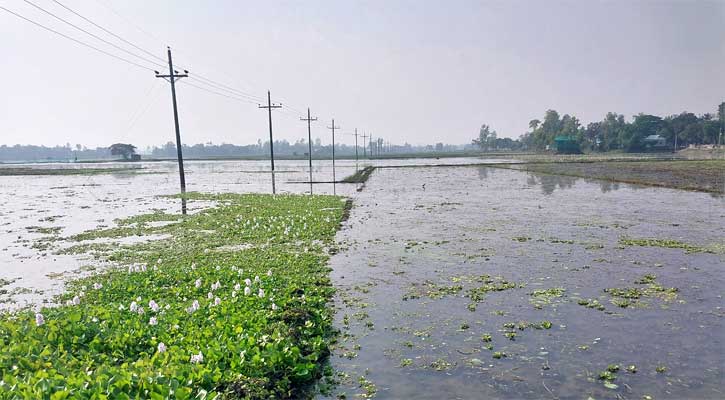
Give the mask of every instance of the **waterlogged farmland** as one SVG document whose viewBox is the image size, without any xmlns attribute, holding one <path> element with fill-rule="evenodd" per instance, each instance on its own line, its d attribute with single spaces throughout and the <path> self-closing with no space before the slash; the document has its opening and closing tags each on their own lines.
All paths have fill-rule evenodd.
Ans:
<svg viewBox="0 0 725 400">
<path fill-rule="evenodd" d="M 723 288 L 725 284 L 725 209 L 721 193 L 702 193 L 483 166 L 429 167 L 424 165 L 472 164 L 488 160 L 464 159 L 376 161 L 363 191 L 362 184 L 314 184 L 314 193 L 342 196 L 303 196 L 310 188 L 304 161 L 280 161 L 276 184 L 282 195 L 243 194 L 270 191 L 268 164 L 262 161 L 196 162 L 188 163 L 189 216 L 181 217 L 174 163 L 143 163 L 138 171 L 119 165 L 89 166 L 93 173 L 0 176 L 3 181 L 0 262 L 0 304 L 14 311 L 0 322 L 1 398 L 84 398 L 88 397 L 213 398 L 218 394 L 232 398 L 455 398 L 670 399 L 723 397 Z M 314 181 L 331 181 L 330 163 L 318 162 Z M 355 161 L 341 161 L 336 172 L 339 179 L 355 173 Z"/>
<path fill-rule="evenodd" d="M 333 282 L 338 289 L 336 323 L 342 330 L 331 361 L 340 384 L 334 396 L 390 399 L 560 398 L 565 399 L 723 399 L 723 367 L 725 359 L 722 289 L 725 285 L 725 210 L 722 195 L 655 188 L 565 176 L 480 167 L 377 169 L 363 192 L 357 196 L 350 218 L 338 236 L 345 250 L 331 258 Z"/>
</svg>

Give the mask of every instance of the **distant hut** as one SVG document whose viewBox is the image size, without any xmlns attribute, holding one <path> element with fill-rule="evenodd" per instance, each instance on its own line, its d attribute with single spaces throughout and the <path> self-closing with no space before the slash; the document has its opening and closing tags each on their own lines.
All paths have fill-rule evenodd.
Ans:
<svg viewBox="0 0 725 400">
<path fill-rule="evenodd" d="M 665 138 L 657 134 L 653 134 L 648 136 L 643 139 L 643 144 L 646 150 L 651 151 L 666 151 L 670 150 Z"/>
<path fill-rule="evenodd" d="M 570 136 L 557 136 L 554 140 L 556 146 L 556 150 L 558 154 L 581 154 L 582 152 L 580 147 L 576 140 Z"/>
</svg>

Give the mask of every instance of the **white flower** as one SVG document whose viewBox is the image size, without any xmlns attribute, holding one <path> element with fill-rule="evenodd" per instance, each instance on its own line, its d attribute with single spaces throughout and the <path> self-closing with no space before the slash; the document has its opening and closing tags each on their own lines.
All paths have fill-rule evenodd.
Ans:
<svg viewBox="0 0 725 400">
<path fill-rule="evenodd" d="M 271 307 L 273 311 L 276 311 L 278 308 L 278 306 L 274 303 L 272 303 Z"/>
<path fill-rule="evenodd" d="M 159 342 L 158 347 L 157 345 L 157 350 L 159 354 L 166 352 L 167 348 L 165 344 L 163 342 Z"/>
<path fill-rule="evenodd" d="M 237 292 L 238 291 L 233 291 L 231 295 L 233 297 L 231 298 L 236 298 Z"/>
<path fill-rule="evenodd" d="M 214 305 L 217 306 L 221 303 L 221 301 L 219 297 L 216 297 L 214 301 Z"/>
<path fill-rule="evenodd" d="M 129 310 L 132 312 L 137 312 L 138 310 L 138 306 L 136 302 L 137 301 L 132 301 L 129 307 Z"/>
<path fill-rule="evenodd" d="M 202 284 L 202 283 L 201 279 L 197 279 L 195 282 L 195 286 L 196 288 L 200 288 Z"/>
<path fill-rule="evenodd" d="M 218 265 L 215 267 L 217 271 L 220 270 L 221 267 Z"/>
<path fill-rule="evenodd" d="M 270 277 L 272 276 L 272 272 L 271 269 L 267 271 L 267 276 Z"/>
<path fill-rule="evenodd" d="M 202 363 L 203 361 L 203 355 L 201 351 L 197 354 L 192 354 L 190 360 L 191 363 Z"/>
<path fill-rule="evenodd" d="M 140 315 L 143 315 L 145 312 L 143 307 L 138 307 L 137 313 Z"/>
<path fill-rule="evenodd" d="M 212 292 L 208 292 L 207 297 L 208 299 L 212 299 L 214 297 Z"/>
<path fill-rule="evenodd" d="M 196 269 L 196 264 L 194 263 L 191 264 L 191 269 L 194 270 Z"/>
<path fill-rule="evenodd" d="M 162 263 L 162 259 L 160 257 L 157 261 L 157 264 L 161 264 Z"/>
<path fill-rule="evenodd" d="M 260 283 L 260 279 L 259 276 L 255 276 L 254 281 L 256 283 Z"/>
<path fill-rule="evenodd" d="M 198 300 L 194 300 L 192 304 L 187 310 L 190 313 L 192 313 L 198 310 L 199 308 L 199 304 Z"/>
<path fill-rule="evenodd" d="M 219 281 L 216 282 L 211 285 L 211 290 L 213 291 L 218 289 L 222 286 L 221 285 Z"/>
<path fill-rule="evenodd" d="M 258 297 L 263 298 L 264 298 L 265 294 L 264 290 L 260 288 L 258 293 Z"/>
<path fill-rule="evenodd" d="M 142 300 L 140 296 L 139 295 L 136 299 L 137 302 L 140 302 Z"/>
<path fill-rule="evenodd" d="M 159 308 L 160 308 L 158 304 L 153 300 L 150 300 L 149 303 L 149 308 L 154 312 L 158 312 Z"/>
<path fill-rule="evenodd" d="M 93 286 L 94 289 L 97 290 L 101 289 L 104 286 L 100 283 L 94 283 Z"/>
<path fill-rule="evenodd" d="M 251 294 L 251 290 L 249 286 L 246 286 L 244 290 L 244 294 L 245 296 L 249 296 Z"/>
<path fill-rule="evenodd" d="M 236 291 L 239 291 L 241 289 L 241 285 L 238 283 L 236 283 L 234 287 L 235 292 Z"/>
<path fill-rule="evenodd" d="M 123 304 L 119 304 L 119 311 L 121 311 L 125 309 L 124 305 Z"/>
<path fill-rule="evenodd" d="M 35 316 L 35 321 L 37 326 L 41 326 L 45 323 L 43 315 L 40 313 L 36 313 Z"/>
<path fill-rule="evenodd" d="M 244 280 L 246 286 L 251 286 L 252 283 L 250 279 L 248 277 L 246 280 L 245 278 L 245 282 Z"/>
<path fill-rule="evenodd" d="M 92 322 L 96 323 L 97 321 L 98 323 L 98 318 L 94 316 L 92 319 Z"/>
<path fill-rule="evenodd" d="M 80 298 L 79 296 L 75 296 L 72 300 L 73 305 L 79 305 L 80 303 Z"/>
<path fill-rule="evenodd" d="M 155 317 L 151 317 L 149 321 L 149 325 L 150 325 L 154 326 L 158 324 L 157 318 Z"/>
</svg>

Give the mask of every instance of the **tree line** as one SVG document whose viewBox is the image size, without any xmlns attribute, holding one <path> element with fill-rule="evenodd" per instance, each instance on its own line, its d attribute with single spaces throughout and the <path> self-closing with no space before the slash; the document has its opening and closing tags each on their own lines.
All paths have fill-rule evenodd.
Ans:
<svg viewBox="0 0 725 400">
<path fill-rule="evenodd" d="M 547 110 L 542 120 L 534 119 L 529 122 L 529 130 L 517 139 L 510 142 L 499 139 L 496 132 L 485 124 L 480 128 L 478 137 L 473 140 L 473 144 L 484 150 L 500 149 L 513 150 L 544 150 L 553 145 L 556 137 L 566 137 L 575 142 L 585 151 L 606 151 L 619 150 L 627 152 L 638 152 L 647 150 L 650 143 L 664 143 L 664 147 L 669 149 L 686 147 L 690 145 L 722 144 L 725 139 L 723 132 L 725 124 L 725 101 L 719 105 L 717 112 L 698 115 L 688 112 L 663 117 L 644 113 L 636 114 L 631 121 L 627 121 L 624 115 L 610 112 L 600 121 L 592 122 L 584 126 L 576 116 L 566 114 L 562 115 L 554 109 Z"/>
</svg>

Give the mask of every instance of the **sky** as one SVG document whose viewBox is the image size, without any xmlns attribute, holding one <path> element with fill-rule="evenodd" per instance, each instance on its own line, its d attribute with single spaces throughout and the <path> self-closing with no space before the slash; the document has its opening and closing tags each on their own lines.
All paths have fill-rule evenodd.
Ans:
<svg viewBox="0 0 725 400">
<path fill-rule="evenodd" d="M 354 130 L 398 144 L 470 143 L 485 122 L 502 137 L 516 138 L 527 130 L 530 119 L 542 118 L 547 108 L 577 116 L 583 124 L 602 119 L 609 110 L 630 118 L 639 112 L 666 115 L 682 112 L 713 113 L 725 98 L 725 1 L 625 1 L 309 0 L 300 1 L 194 0 L 0 0 L 2 7 L 103 50 L 147 67 L 141 68 L 103 54 L 56 35 L 0 9 L 0 144 L 81 144 L 92 148 L 122 141 L 142 147 L 174 141 L 170 84 L 154 76 L 153 69 L 165 72 L 162 62 L 102 31 L 62 7 L 60 3 L 134 45 L 164 59 L 169 45 L 179 69 L 188 69 L 191 78 L 180 79 L 177 89 L 182 140 L 185 144 L 216 143 L 250 144 L 269 137 L 267 113 L 257 105 L 270 89 L 272 100 L 284 106 L 272 112 L 275 138 L 296 141 L 307 137 L 306 124 L 299 119 L 309 106 L 318 121 L 312 123 L 312 136 L 328 144 L 332 117 L 341 128 L 335 142 L 354 144 Z M 32 6 L 30 2 L 146 60 L 134 57 L 71 27 Z M 234 88 L 241 97 L 230 99 L 227 88 Z M 204 78 L 225 86 L 209 87 Z M 211 94 L 190 84 L 218 92 Z"/>
</svg>

